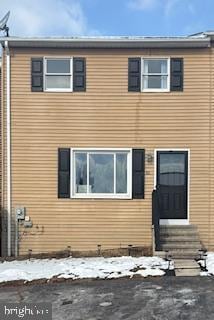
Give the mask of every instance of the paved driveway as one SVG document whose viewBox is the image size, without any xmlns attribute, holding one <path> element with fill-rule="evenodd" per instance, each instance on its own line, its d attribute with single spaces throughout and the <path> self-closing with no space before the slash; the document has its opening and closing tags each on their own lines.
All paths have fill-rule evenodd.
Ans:
<svg viewBox="0 0 214 320">
<path fill-rule="evenodd" d="M 53 306 L 53 319 L 62 320 L 120 320 L 148 320 L 152 319 L 159 320 L 180 320 L 184 319 L 193 320 L 201 319 L 214 320 L 214 278 L 202 277 L 183 278 L 169 277 L 162 278 L 158 278 L 138 280 L 129 280 L 123 279 L 107 281 L 95 281 L 80 283 L 65 282 L 56 284 L 40 285 L 0 288 L 0 302 L 52 302 Z"/>
</svg>

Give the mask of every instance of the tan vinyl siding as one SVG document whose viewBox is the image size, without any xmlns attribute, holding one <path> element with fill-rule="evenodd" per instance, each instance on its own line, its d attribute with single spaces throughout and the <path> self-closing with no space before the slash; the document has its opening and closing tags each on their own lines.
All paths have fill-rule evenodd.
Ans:
<svg viewBox="0 0 214 320">
<path fill-rule="evenodd" d="M 210 187 L 214 185 L 214 177 L 210 178 L 211 166 L 213 171 L 213 147 L 211 153 L 211 127 L 213 100 L 211 89 L 213 77 L 210 72 L 213 56 L 210 49 L 159 50 L 47 50 L 13 49 L 11 60 L 12 160 L 12 201 L 13 213 L 16 206 L 23 205 L 33 222 L 33 229 L 21 229 L 20 253 L 25 253 L 31 248 L 34 253 L 47 251 L 62 250 L 69 246 L 74 250 L 96 249 L 99 243 L 104 248 L 110 248 L 131 245 L 151 246 L 151 196 L 154 184 L 154 163 L 146 163 L 145 188 L 145 200 L 131 200 L 57 199 L 57 151 L 59 147 L 145 148 L 146 153 L 154 153 L 155 148 L 190 148 L 190 185 L 189 214 L 191 223 L 198 225 L 202 241 L 207 246 L 214 247 L 213 242 L 214 221 L 212 213 L 214 197 Z M 87 72 L 87 91 L 82 93 L 31 93 L 30 57 L 52 56 L 86 56 Z M 127 91 L 128 83 L 128 57 L 147 56 L 184 57 L 184 92 L 156 93 L 132 93 Z"/>
<path fill-rule="evenodd" d="M 211 179 L 210 180 L 210 207 L 209 226 L 210 226 L 209 231 L 210 229 L 209 236 L 209 241 L 211 249 L 214 249 L 214 95 L 212 90 L 212 94 L 210 96 L 210 107 L 211 109 L 210 126 L 210 174 Z M 213 91 L 214 87 L 214 48 L 212 48 L 212 53 L 210 59 L 210 64 L 211 64 L 210 69 L 211 71 L 210 76 L 211 86 Z"/>
</svg>

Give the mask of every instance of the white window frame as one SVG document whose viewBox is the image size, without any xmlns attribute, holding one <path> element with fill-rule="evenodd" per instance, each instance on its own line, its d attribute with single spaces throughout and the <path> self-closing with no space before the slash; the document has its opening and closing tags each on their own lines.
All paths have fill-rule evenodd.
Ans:
<svg viewBox="0 0 214 320">
<path fill-rule="evenodd" d="M 70 160 L 71 171 L 70 184 L 70 197 L 79 199 L 83 198 L 92 199 L 132 199 L 132 149 L 130 148 L 85 148 L 87 149 L 81 148 L 71 148 L 70 151 L 71 151 Z M 127 154 L 127 193 L 125 194 L 113 193 L 101 193 L 97 194 L 93 193 L 94 194 L 84 193 L 75 193 L 75 185 L 76 181 L 75 170 L 75 155 L 74 157 L 75 152 L 81 152 L 85 153 L 86 152 L 100 154 L 98 153 L 102 154 L 109 153 L 107 154 L 116 153 L 123 153 L 123 152 Z M 116 180 L 115 178 L 116 174 L 116 170 L 114 170 L 114 184 L 116 184 Z M 114 155 L 114 162 L 116 158 Z M 89 169 L 87 166 L 87 170 Z M 115 187 L 114 185 L 114 189 L 115 191 Z M 114 166 L 115 168 L 115 163 Z M 87 178 L 88 180 L 88 175 Z"/>
<path fill-rule="evenodd" d="M 54 56 L 48 56 L 43 58 L 44 72 L 44 79 L 43 84 L 45 93 L 46 92 L 73 92 L 73 57 L 63 56 L 58 57 Z M 70 60 L 70 73 L 48 73 L 47 70 L 47 60 Z M 55 76 L 70 76 L 70 88 L 47 88 L 46 85 L 46 76 Z"/>
<path fill-rule="evenodd" d="M 152 57 L 148 56 L 148 57 L 145 56 L 141 58 L 141 91 L 144 92 L 170 92 L 170 58 L 168 57 Z M 144 60 L 167 60 L 167 73 L 165 74 L 153 73 L 145 74 L 144 71 Z M 150 88 L 144 88 L 144 76 L 148 76 L 151 75 L 166 75 L 167 77 L 167 87 L 166 89 Z"/>
</svg>

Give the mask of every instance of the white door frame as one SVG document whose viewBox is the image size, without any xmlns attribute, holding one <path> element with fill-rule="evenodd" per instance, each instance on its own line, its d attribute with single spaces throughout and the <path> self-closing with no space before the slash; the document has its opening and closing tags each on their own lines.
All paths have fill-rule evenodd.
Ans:
<svg viewBox="0 0 214 320">
<path fill-rule="evenodd" d="M 160 225 L 189 225 L 189 218 L 190 198 L 190 149 L 186 148 L 156 148 L 158 149 L 154 149 L 154 189 L 156 189 L 157 179 L 157 152 L 160 151 L 186 151 L 188 155 L 188 170 L 187 175 L 188 173 L 187 182 L 187 219 L 160 219 Z"/>
</svg>

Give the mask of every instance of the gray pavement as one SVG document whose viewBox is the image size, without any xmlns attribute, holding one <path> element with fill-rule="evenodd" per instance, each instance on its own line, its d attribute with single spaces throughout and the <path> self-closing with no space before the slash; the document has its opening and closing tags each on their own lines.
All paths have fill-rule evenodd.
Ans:
<svg viewBox="0 0 214 320">
<path fill-rule="evenodd" d="M 185 319 L 192 320 L 214 320 L 214 277 L 163 277 L 162 278 L 138 279 L 123 279 L 104 281 L 67 282 L 61 283 L 0 288 L 0 302 L 51 302 L 53 307 L 53 319 L 61 320 L 149 320 L 181 320 Z"/>
</svg>

